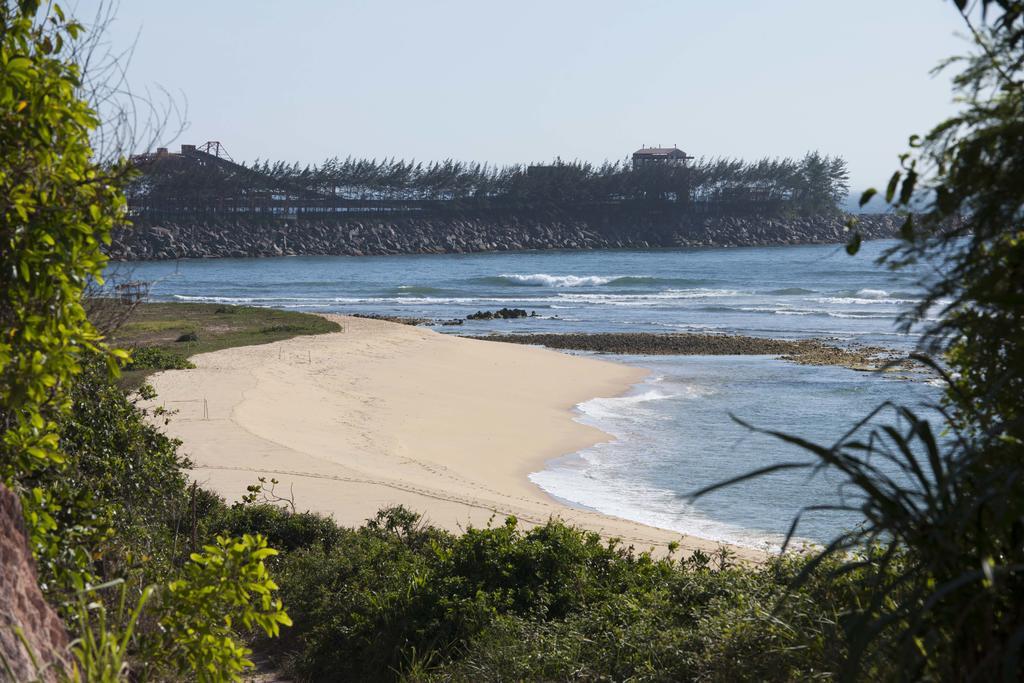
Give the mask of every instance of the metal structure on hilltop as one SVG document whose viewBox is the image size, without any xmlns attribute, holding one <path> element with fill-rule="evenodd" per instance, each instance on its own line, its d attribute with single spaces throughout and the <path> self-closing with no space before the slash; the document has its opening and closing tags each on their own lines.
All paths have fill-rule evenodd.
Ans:
<svg viewBox="0 0 1024 683">
<path fill-rule="evenodd" d="M 234 163 L 233 159 L 229 154 L 223 144 L 219 141 L 209 141 L 197 147 L 197 150 Z"/>
</svg>

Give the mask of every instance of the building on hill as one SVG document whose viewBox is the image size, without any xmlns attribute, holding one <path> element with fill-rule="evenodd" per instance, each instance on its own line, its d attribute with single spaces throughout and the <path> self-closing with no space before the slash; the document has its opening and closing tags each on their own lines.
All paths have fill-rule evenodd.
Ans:
<svg viewBox="0 0 1024 683">
<path fill-rule="evenodd" d="M 688 155 L 674 146 L 670 148 L 664 147 L 643 147 L 632 154 L 632 161 L 634 169 L 652 165 L 686 166 L 687 162 L 694 157 Z"/>
</svg>

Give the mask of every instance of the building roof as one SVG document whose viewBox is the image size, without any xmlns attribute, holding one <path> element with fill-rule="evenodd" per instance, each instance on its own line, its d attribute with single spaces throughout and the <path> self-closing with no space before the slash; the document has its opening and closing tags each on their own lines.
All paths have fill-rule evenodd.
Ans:
<svg viewBox="0 0 1024 683">
<path fill-rule="evenodd" d="M 655 147 L 647 148 L 645 147 L 633 153 L 633 157 L 663 157 L 678 158 L 682 159 L 687 157 L 686 153 L 676 147 L 669 148 L 659 147 Z"/>
</svg>

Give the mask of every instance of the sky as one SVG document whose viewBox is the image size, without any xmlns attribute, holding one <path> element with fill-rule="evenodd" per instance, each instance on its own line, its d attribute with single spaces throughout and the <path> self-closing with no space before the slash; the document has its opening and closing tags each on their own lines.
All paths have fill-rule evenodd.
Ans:
<svg viewBox="0 0 1024 683">
<path fill-rule="evenodd" d="M 285 3 L 266 0 L 122 0 L 107 38 L 114 50 L 135 45 L 128 75 L 135 91 L 161 86 L 187 104 L 188 129 L 170 145 L 220 140 L 236 161 L 266 159 L 314 163 L 333 156 L 393 157 L 426 161 L 449 158 L 504 163 L 578 159 L 595 162 L 624 158 L 641 146 L 678 146 L 690 155 L 712 157 L 801 156 L 812 148 L 848 159 L 853 189 L 886 183 L 910 134 L 923 132 L 954 110 L 947 77 L 929 75 L 938 60 L 966 49 L 959 18 L 949 0 L 660 0 L 500 0 L 293 0 Z M 88 24 L 98 0 L 65 3 Z"/>
</svg>

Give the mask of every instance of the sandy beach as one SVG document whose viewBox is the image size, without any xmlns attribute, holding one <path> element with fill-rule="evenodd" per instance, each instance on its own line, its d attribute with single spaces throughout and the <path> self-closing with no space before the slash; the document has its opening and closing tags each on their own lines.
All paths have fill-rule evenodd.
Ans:
<svg viewBox="0 0 1024 683">
<path fill-rule="evenodd" d="M 299 337 L 271 344 L 229 349 L 193 357 L 196 369 L 161 372 L 150 379 L 159 394 L 155 402 L 177 412 L 164 430 L 184 442 L 181 450 L 196 463 L 191 476 L 231 501 L 239 499 L 260 476 L 278 479 L 280 492 L 293 491 L 296 508 L 330 514 L 342 525 L 359 525 L 384 506 L 400 504 L 423 514 L 428 522 L 455 531 L 513 515 L 526 524 L 540 524 L 553 517 L 634 545 L 636 549 L 662 551 L 670 541 L 678 541 L 684 550 L 715 548 L 715 543 L 564 505 L 530 482 L 527 475 L 543 468 L 546 461 L 612 438 L 601 431 L 573 420 L 574 406 L 591 398 L 621 395 L 645 376 L 645 371 L 633 367 L 526 346 L 465 339 L 402 324 L 331 315 L 344 329 L 338 333 Z"/>
</svg>

